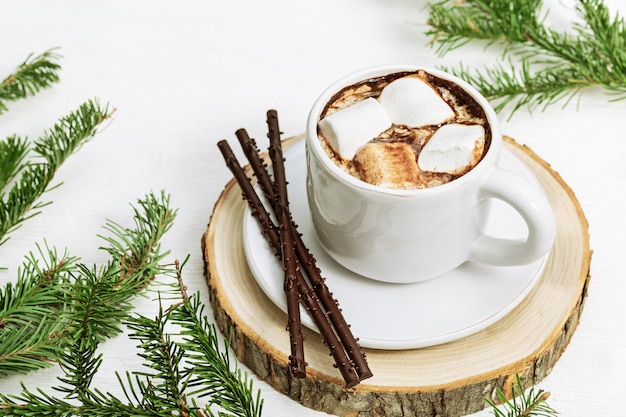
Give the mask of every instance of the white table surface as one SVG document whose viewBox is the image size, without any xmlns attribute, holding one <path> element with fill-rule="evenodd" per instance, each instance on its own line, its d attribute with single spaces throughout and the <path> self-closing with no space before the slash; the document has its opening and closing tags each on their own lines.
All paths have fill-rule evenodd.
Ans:
<svg viewBox="0 0 626 417">
<path fill-rule="evenodd" d="M 224 137 L 236 145 L 234 130 L 244 126 L 254 138 L 263 139 L 266 133 L 265 111 L 276 108 L 285 137 L 303 132 L 308 111 L 319 92 L 335 79 L 362 67 L 387 63 L 418 63 L 429 66 L 465 64 L 477 68 L 501 58 L 497 52 L 484 51 L 482 46 L 470 46 L 441 58 L 427 45 L 424 2 L 407 0 L 358 0 L 299 2 L 285 0 L 255 1 L 101 1 L 0 1 L 0 77 L 12 71 L 30 53 L 40 53 L 52 47 L 60 47 L 63 81 L 33 98 L 9 104 L 10 111 L 0 116 L 0 138 L 15 133 L 35 138 L 86 99 L 97 97 L 117 108 L 112 122 L 61 168 L 55 181 L 65 183 L 45 196 L 55 202 L 17 231 L 0 250 L 0 264 L 10 269 L 0 272 L 0 283 L 11 280 L 24 256 L 42 241 L 68 250 L 88 264 L 105 262 L 97 236 L 107 218 L 130 226 L 130 204 L 150 191 L 167 190 L 179 214 L 164 242 L 164 247 L 172 250 L 170 260 L 192 256 L 183 274 L 192 291 L 199 289 L 207 297 L 199 242 L 221 190 L 231 177 L 215 144 Z M 626 372 L 626 276 L 626 200 L 623 195 L 626 172 L 626 101 L 613 103 L 599 90 L 590 90 L 569 105 L 516 113 L 510 120 L 503 114 L 503 131 L 534 150 L 559 173 L 576 194 L 589 221 L 593 254 L 589 294 L 580 324 L 566 352 L 539 387 L 552 392 L 549 403 L 564 416 L 622 416 L 623 376 Z M 114 372 L 133 368 L 138 361 L 134 344 L 122 335 L 103 344 L 105 364 L 94 383 L 118 393 Z M 303 407 L 256 379 L 255 386 L 262 388 L 266 416 L 317 416 L 326 415 Z M 18 393 L 20 380 L 32 389 L 54 385 L 58 370 L 53 368 L 25 375 L 11 376 L 0 380 L 0 393 Z M 558 27 L 565 28 L 574 20 L 573 0 L 551 0 L 549 21 Z M 150 314 L 155 310 L 152 299 L 137 299 L 137 312 Z M 622 0 L 605 0 L 612 11 L 626 13 Z M 492 415 L 487 409 L 476 416 Z"/>
</svg>

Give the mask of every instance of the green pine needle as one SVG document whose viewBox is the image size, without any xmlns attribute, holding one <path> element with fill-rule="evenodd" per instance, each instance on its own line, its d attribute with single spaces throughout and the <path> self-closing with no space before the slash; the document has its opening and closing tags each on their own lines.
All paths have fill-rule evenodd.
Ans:
<svg viewBox="0 0 626 417">
<path fill-rule="evenodd" d="M 109 253 L 114 261 L 119 264 L 121 280 L 133 279 L 138 281 L 132 284 L 141 288 L 146 287 L 161 269 L 155 268 L 167 253 L 161 253 L 160 241 L 166 232 L 171 228 L 176 212 L 170 208 L 170 197 L 163 190 L 159 196 L 151 193 L 137 202 L 138 206 L 134 206 L 134 228 L 125 228 L 111 221 L 106 222 L 105 228 L 112 237 L 100 236 L 109 246 L 100 248 Z M 130 270 L 140 272 L 139 274 L 129 275 Z M 152 259 L 151 263 L 144 263 L 147 259 Z"/>
<path fill-rule="evenodd" d="M 64 288 L 68 285 L 71 272 L 77 260 L 66 253 L 59 256 L 56 250 L 47 246 L 37 246 L 38 256 L 31 252 L 18 271 L 17 279 L 14 283 L 10 282 L 0 289 L 0 376 L 12 373 L 24 373 L 50 365 L 62 350 L 62 345 L 58 340 L 65 331 L 63 321 L 58 318 L 66 312 L 68 303 Z"/>
<path fill-rule="evenodd" d="M 9 137 L 4 141 L 0 141 L 0 197 L 3 197 L 3 191 L 9 182 L 14 179 L 21 169 L 22 169 L 24 161 L 28 152 L 28 145 L 26 140 L 18 136 L 14 135 Z"/>
<path fill-rule="evenodd" d="M 13 101 L 33 95 L 59 81 L 59 72 L 61 68 L 57 61 L 61 58 L 54 50 L 50 50 L 36 56 L 31 53 L 27 58 L 15 71 L 0 82 L 0 115 L 8 110 L 5 101 Z"/>
<path fill-rule="evenodd" d="M 168 252 L 160 249 L 160 240 L 173 223 L 176 212 L 169 207 L 169 196 L 162 192 L 159 197 L 151 193 L 138 202 L 138 207 L 133 207 L 135 228 L 126 228 L 109 221 L 106 228 L 111 235 L 102 238 L 107 244 L 102 249 L 111 255 L 111 260 L 103 266 L 90 268 L 66 254 L 60 257 L 53 249 L 44 250 L 40 248 L 40 255 L 47 255 L 44 261 L 31 254 L 24 263 L 15 283 L 8 283 L 0 293 L 0 375 L 24 372 L 47 366 L 59 360 L 66 367 L 76 380 L 87 379 L 97 369 L 99 362 L 95 356 L 90 356 L 89 349 L 95 351 L 99 343 L 120 332 L 122 322 L 128 318 L 132 307 L 130 301 L 153 281 L 154 277 L 170 270 L 162 263 Z M 72 346 L 78 346 L 77 355 L 67 353 Z M 62 382 L 72 382 L 66 378 Z M 85 391 L 81 385 L 79 392 Z"/>
<path fill-rule="evenodd" d="M 134 375 L 144 377 L 149 383 L 140 384 L 143 395 L 142 404 L 150 403 L 150 408 L 171 412 L 178 410 L 188 410 L 187 399 L 184 393 L 186 386 L 186 376 L 182 373 L 181 364 L 185 352 L 176 344 L 172 342 L 171 335 L 167 334 L 165 329 L 168 322 L 168 315 L 164 310 L 160 301 L 159 312 L 155 319 L 150 319 L 142 316 L 132 317 L 127 323 L 128 327 L 132 332 L 129 338 L 140 341 L 139 347 L 143 352 L 139 354 L 145 361 L 145 365 L 150 371 L 138 372 Z"/>
<path fill-rule="evenodd" d="M 471 42 L 482 42 L 487 46 L 497 46 L 501 48 L 507 65 L 497 64 L 482 70 L 470 70 L 462 66 L 456 69 L 444 68 L 475 86 L 486 98 L 494 103 L 494 107 L 499 113 L 506 107 L 511 107 L 511 115 L 522 107 L 543 109 L 558 102 L 566 105 L 588 87 L 599 86 L 614 100 L 626 100 L 626 26 L 622 17 L 612 16 L 602 0 L 578 0 L 577 11 L 584 23 L 574 23 L 570 32 L 559 32 L 546 26 L 542 0 L 465 0 L 461 2 L 445 0 L 428 4 L 430 29 L 425 33 L 432 37 L 432 43 L 439 55 L 444 55 Z"/>
<path fill-rule="evenodd" d="M 4 158 L 10 160 L 4 175 L 8 180 L 19 176 L 6 193 L 3 186 L 0 190 L 0 246 L 8 240 L 8 234 L 20 226 L 23 222 L 39 213 L 41 208 L 50 203 L 38 201 L 42 194 L 49 188 L 55 173 L 63 162 L 97 132 L 97 127 L 112 115 L 107 105 L 101 106 L 97 100 L 88 100 L 77 109 L 64 117 L 40 138 L 33 143 L 32 150 L 36 157 L 23 163 L 25 156 L 24 143 L 14 137 L 7 139 L 0 148 L 0 166 L 4 166 Z M 6 180 L 3 185 L 7 184 Z"/>
<path fill-rule="evenodd" d="M 486 398 L 486 402 L 491 406 L 494 416 L 499 417 L 555 417 L 559 414 L 546 403 L 550 393 L 532 388 L 526 392 L 519 375 L 516 375 L 516 384 L 511 384 L 511 395 L 512 399 L 508 399 L 506 395 L 499 389 L 497 391 L 497 399 L 502 405 L 498 406 L 492 401 Z"/>
<path fill-rule="evenodd" d="M 58 362 L 63 373 L 53 395 L 40 389 L 30 390 L 23 384 L 20 395 L 0 394 L 0 416 L 151 416 L 220 417 L 260 417 L 263 403 L 259 391 L 253 396 L 253 381 L 231 361 L 226 342 L 221 352 L 215 327 L 208 322 L 197 296 L 188 297 L 180 275 L 180 265 L 176 265 L 177 291 L 183 300 L 167 309 L 161 307 L 156 318 L 131 317 L 132 299 L 161 275 L 172 275 L 172 269 L 163 263 L 168 252 L 161 249 L 161 239 L 172 225 L 176 212 L 169 207 L 169 196 L 162 192 L 159 196 L 151 192 L 134 207 L 134 227 L 128 228 L 111 221 L 106 221 L 103 250 L 111 257 L 105 265 L 89 267 L 65 253 L 59 255 L 55 248 L 37 246 L 38 254 L 31 253 L 18 271 L 17 279 L 0 288 L 0 375 L 29 372 Z M 96 132 L 96 128 L 113 113 L 93 100 L 85 103 L 58 123 L 33 144 L 14 135 L 0 143 L 0 244 L 7 241 L 9 233 L 47 204 L 37 200 L 49 187 L 52 177 L 61 164 Z M 120 399 L 90 386 L 103 361 L 98 347 L 108 338 L 120 332 L 124 323 L 132 330 L 131 339 L 138 340 L 147 371 L 126 373 L 126 378 L 117 377 L 126 398 Z M 34 93 L 56 81 L 56 65 L 49 60 L 56 57 L 50 52 L 28 60 L 0 84 L 0 114 L 7 108 L 1 100 L 14 100 Z M 169 333 L 165 330 L 178 326 L 180 333 Z"/>
<path fill-rule="evenodd" d="M 179 345 L 186 351 L 187 371 L 190 375 L 189 386 L 195 388 L 194 394 L 208 398 L 210 403 L 218 406 L 223 410 L 219 415 L 226 417 L 256 417 L 261 415 L 263 404 L 259 391 L 254 397 L 252 379 L 240 371 L 236 363 L 232 364 L 228 351 L 229 342 L 225 340 L 222 352 L 215 327 L 210 324 L 204 311 L 204 307 L 199 300 L 199 293 L 189 298 L 179 273 L 178 278 L 183 300 L 171 311 L 172 322 L 180 326 L 183 338 Z"/>
<path fill-rule="evenodd" d="M 236 361 L 231 360 L 228 341 L 220 343 L 216 326 L 208 321 L 198 294 L 188 296 L 181 277 L 180 268 L 177 262 L 176 274 L 179 299 L 168 308 L 164 308 L 159 297 L 159 310 L 155 318 L 150 318 L 140 315 L 129 317 L 125 322 L 130 331 L 130 339 L 138 341 L 139 355 L 144 361 L 145 370 L 116 375 L 125 398 L 119 398 L 91 387 L 91 383 L 100 366 L 101 357 L 97 351 L 99 344 L 97 336 L 89 338 L 98 332 L 87 326 L 83 333 L 73 338 L 62 358 L 61 363 L 64 374 L 60 379 L 63 385 L 54 389 L 64 394 L 64 398 L 49 394 L 40 389 L 30 390 L 23 385 L 20 395 L 5 395 L 0 393 L 0 416 L 88 416 L 93 417 L 117 415 L 127 416 L 252 417 L 261 417 L 263 402 L 259 390 L 255 392 L 252 379 L 238 368 Z"/>
</svg>

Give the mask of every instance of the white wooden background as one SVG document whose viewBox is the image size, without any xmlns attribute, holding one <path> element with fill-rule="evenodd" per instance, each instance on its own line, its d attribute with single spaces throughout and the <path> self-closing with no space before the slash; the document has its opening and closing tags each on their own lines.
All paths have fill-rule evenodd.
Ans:
<svg viewBox="0 0 626 417">
<path fill-rule="evenodd" d="M 10 104 L 10 111 L 0 117 L 0 138 L 15 133 L 35 138 L 86 99 L 97 97 L 118 109 L 111 123 L 62 167 L 55 180 L 65 183 L 45 196 L 55 202 L 13 234 L 9 242 L 0 247 L 0 265 L 10 268 L 0 272 L 0 284 L 12 280 L 23 257 L 45 238 L 49 244 L 68 250 L 88 264 L 105 262 L 97 236 L 107 218 L 130 226 L 130 204 L 150 191 L 166 190 L 179 210 L 175 225 L 163 243 L 173 251 L 170 259 L 192 256 L 184 275 L 192 290 L 206 291 L 199 243 L 221 189 L 231 177 L 215 145 L 220 138 L 235 140 L 234 131 L 243 126 L 257 139 L 266 137 L 265 110 L 277 109 L 285 136 L 303 133 L 307 112 L 318 94 L 333 80 L 361 67 L 389 63 L 416 63 L 431 66 L 463 64 L 477 68 L 500 59 L 498 54 L 473 45 L 440 58 L 427 46 L 425 1 L 412 0 L 226 1 L 111 1 L 103 2 L 24 0 L 18 2 L 0 1 L 0 77 L 12 71 L 30 53 L 39 53 L 56 46 L 62 55 L 62 82 L 31 99 Z M 592 89 L 569 105 L 515 114 L 510 120 L 503 114 L 503 131 L 547 160 L 575 192 L 589 221 L 593 254 L 589 295 L 580 325 L 567 351 L 540 387 L 552 393 L 549 403 L 565 416 L 620 416 L 626 369 L 626 216 L 625 186 L 626 168 L 626 101 L 612 103 L 600 90 Z M 96 378 L 96 385 L 118 393 L 114 372 L 133 368 L 138 361 L 134 344 L 123 335 L 104 343 L 105 366 Z M 320 416 L 324 414 L 303 407 L 256 380 L 265 398 L 265 416 Z M 22 376 L 0 379 L 0 393 L 18 393 L 20 380 L 30 388 L 54 386 L 58 370 L 54 368 Z M 574 0 L 550 0 L 548 22 L 565 30 L 575 21 Z M 137 312 L 152 314 L 155 302 L 149 298 L 136 300 Z M 626 4 L 621 0 L 604 0 L 611 10 L 626 15 Z M 491 415 L 486 409 L 475 416 Z"/>
</svg>

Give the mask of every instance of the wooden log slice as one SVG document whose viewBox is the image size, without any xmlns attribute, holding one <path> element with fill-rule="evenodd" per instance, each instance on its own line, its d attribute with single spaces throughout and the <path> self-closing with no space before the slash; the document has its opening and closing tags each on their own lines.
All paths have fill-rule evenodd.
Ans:
<svg viewBox="0 0 626 417">
<path fill-rule="evenodd" d="M 587 222 L 574 194 L 555 171 L 528 148 L 505 137 L 505 147 L 524 163 L 536 177 L 548 196 L 557 220 L 557 238 L 542 276 L 530 294 L 505 317 L 478 333 L 446 344 L 425 348 L 393 351 L 366 349 L 368 361 L 374 376 L 352 389 L 344 388 L 343 381 L 319 335 L 305 328 L 305 353 L 308 364 L 306 379 L 291 379 L 288 370 L 289 348 L 285 314 L 269 300 L 258 286 L 248 267 L 242 245 L 242 218 L 246 204 L 236 183 L 229 182 L 215 205 L 207 231 L 201 239 L 211 303 L 218 326 L 224 334 L 233 333 L 232 347 L 240 361 L 277 390 L 307 407 L 340 416 L 427 416 L 450 417 L 466 415 L 486 408 L 485 398 L 495 399 L 496 388 L 508 393 L 518 374 L 525 386 L 536 384 L 549 373 L 570 341 L 579 321 L 587 293 L 591 257 Z M 290 138 L 287 145 L 302 138 Z"/>
</svg>

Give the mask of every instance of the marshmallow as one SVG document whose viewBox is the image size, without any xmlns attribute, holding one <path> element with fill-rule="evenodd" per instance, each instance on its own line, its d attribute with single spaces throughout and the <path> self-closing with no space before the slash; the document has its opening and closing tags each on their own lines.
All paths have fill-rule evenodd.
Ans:
<svg viewBox="0 0 626 417">
<path fill-rule="evenodd" d="M 479 125 L 448 124 L 443 126 L 438 129 L 422 149 L 417 162 L 421 170 L 433 172 L 441 172 L 455 175 L 459 175 L 463 174 L 473 167 L 481 158 L 485 144 L 485 132 L 483 127 Z"/>
<path fill-rule="evenodd" d="M 417 165 L 415 154 L 411 146 L 402 142 L 371 142 L 362 147 L 357 153 L 354 159 L 357 164 L 361 179 L 362 180 L 371 184 L 388 188 L 405 189 L 415 188 L 416 184 L 420 183 L 420 171 Z"/>
<path fill-rule="evenodd" d="M 437 125 L 451 120 L 455 115 L 451 107 L 444 101 L 436 90 L 428 83 L 418 76 L 407 76 L 398 79 L 387 85 L 382 91 L 379 100 L 387 110 L 394 124 L 404 125 L 412 127 L 416 127 L 428 125 Z"/>
<path fill-rule="evenodd" d="M 352 159 L 359 148 L 376 137 L 382 132 L 388 129 L 392 124 L 390 119 L 384 107 L 375 99 L 371 98 L 367 98 L 350 106 L 337 111 L 327 116 L 319 122 L 319 128 L 320 132 L 326 139 L 332 148 L 340 157 L 348 160 Z"/>
</svg>

